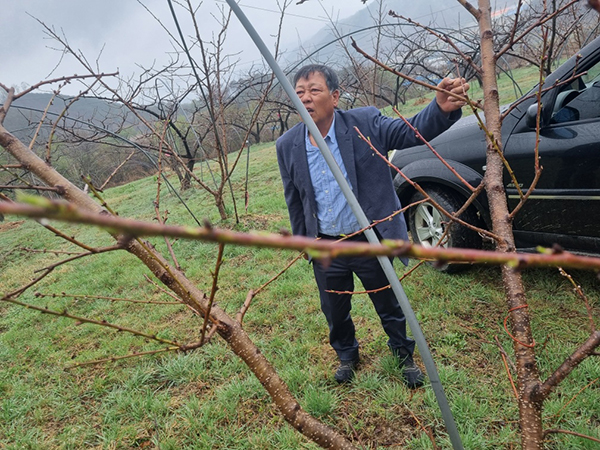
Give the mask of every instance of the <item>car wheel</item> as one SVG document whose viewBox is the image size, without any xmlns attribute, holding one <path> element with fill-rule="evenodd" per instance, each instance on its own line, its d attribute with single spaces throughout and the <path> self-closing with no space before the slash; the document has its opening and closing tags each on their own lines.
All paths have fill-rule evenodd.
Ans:
<svg viewBox="0 0 600 450">
<path fill-rule="evenodd" d="M 449 219 L 434 206 L 432 202 L 427 200 L 410 208 L 408 215 L 408 226 L 414 243 L 427 247 L 433 247 L 439 245 L 443 247 L 468 248 L 480 249 L 483 243 L 479 234 L 459 224 L 453 224 L 447 236 L 443 242 L 439 242 L 449 224 Z M 447 211 L 451 213 L 458 211 L 464 203 L 457 195 L 445 191 L 438 187 L 431 187 L 425 189 L 430 198 Z M 474 209 L 470 207 L 459 217 L 464 221 L 476 225 L 480 222 Z M 456 272 L 469 266 L 465 264 L 434 264 L 435 267 L 444 272 Z M 410 203 L 421 202 L 425 197 L 417 191 L 412 197 Z"/>
</svg>

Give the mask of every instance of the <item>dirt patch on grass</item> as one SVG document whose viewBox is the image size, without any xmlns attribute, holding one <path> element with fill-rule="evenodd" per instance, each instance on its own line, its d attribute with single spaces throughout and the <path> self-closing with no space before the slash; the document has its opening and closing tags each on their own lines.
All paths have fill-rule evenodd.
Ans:
<svg viewBox="0 0 600 450">
<path fill-rule="evenodd" d="M 360 446 L 365 446 L 369 448 L 376 448 L 380 446 L 385 446 L 391 448 L 403 448 L 406 443 L 422 431 L 413 413 L 407 408 L 401 405 L 390 405 L 388 409 L 388 415 L 393 416 L 393 420 L 385 420 L 379 415 L 370 414 L 364 409 L 357 408 L 352 402 L 361 402 L 357 399 L 345 401 L 337 413 L 336 428 L 342 432 L 346 437 Z M 351 424 L 361 424 L 358 429 Z"/>
<path fill-rule="evenodd" d="M 25 221 L 23 220 L 21 221 L 17 221 L 4 223 L 0 223 L 0 232 L 8 231 L 20 227 Z"/>
<path fill-rule="evenodd" d="M 283 215 L 273 214 L 254 214 L 248 213 L 240 219 L 240 226 L 248 230 L 271 230 L 273 222 L 277 222 L 283 219 Z"/>
</svg>

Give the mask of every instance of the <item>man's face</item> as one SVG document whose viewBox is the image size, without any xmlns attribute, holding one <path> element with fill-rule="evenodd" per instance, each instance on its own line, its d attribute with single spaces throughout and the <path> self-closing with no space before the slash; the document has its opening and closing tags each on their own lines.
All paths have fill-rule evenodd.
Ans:
<svg viewBox="0 0 600 450">
<path fill-rule="evenodd" d="M 306 108 L 319 129 L 324 136 L 327 133 L 333 120 L 334 110 L 338 104 L 339 96 L 339 91 L 337 90 L 332 93 L 328 89 L 325 78 L 320 72 L 314 72 L 306 78 L 300 78 L 297 83 L 295 89 L 296 93 Z"/>
</svg>

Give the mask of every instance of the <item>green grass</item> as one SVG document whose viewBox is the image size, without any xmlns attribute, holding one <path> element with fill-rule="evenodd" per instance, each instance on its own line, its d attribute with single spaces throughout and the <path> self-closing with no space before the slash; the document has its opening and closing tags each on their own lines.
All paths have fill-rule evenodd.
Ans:
<svg viewBox="0 0 600 450">
<path fill-rule="evenodd" d="M 74 363 L 156 349 L 158 345 L 133 336 L 0 303 L 0 449 L 134 448 L 189 449 L 317 449 L 285 423 L 262 387 L 243 363 L 217 338 L 203 348 L 190 354 L 166 354 L 65 370 Z M 428 433 L 432 433 L 438 448 L 451 448 L 431 386 L 412 392 L 405 387 L 391 357 L 376 313 L 366 295 L 357 295 L 352 305 L 363 359 L 354 383 L 339 387 L 333 380 L 335 357 L 327 342 L 327 327 L 319 308 L 318 295 L 309 265 L 303 259 L 255 298 L 243 325 L 306 410 L 366 448 L 433 449 Z M 457 276 L 442 275 L 425 265 L 403 283 L 430 345 L 466 449 L 508 449 L 518 447 L 517 408 L 495 339 L 511 354 L 511 340 L 502 328 L 506 311 L 498 268 L 474 268 Z M 62 266 L 19 298 L 23 301 L 111 322 L 185 342 L 198 339 L 201 320 L 182 307 L 67 298 L 37 297 L 33 294 L 89 294 L 145 300 L 171 300 L 143 278 L 148 272 L 136 259 L 125 253 L 108 253 Z M 543 378 L 547 376 L 588 336 L 586 309 L 563 277 L 553 270 L 531 270 L 524 273 Z M 233 181 L 241 220 L 220 222 L 211 197 L 196 189 L 182 195 L 197 217 L 234 230 L 275 232 L 289 226 L 272 143 L 252 148 L 249 185 L 250 197 L 247 213 L 243 206 L 244 170 L 239 170 Z M 32 279 L 37 269 L 59 261 L 65 256 L 30 252 L 24 248 L 67 250 L 75 249 L 32 221 L 11 220 L 0 224 L 0 293 L 7 293 Z M 600 370 L 598 359 L 586 361 L 558 388 L 546 405 L 543 422 L 547 428 L 562 428 L 600 438 Z M 216 300 L 221 308 L 234 315 L 245 300 L 247 292 L 265 283 L 296 255 L 292 252 L 227 246 Z M 189 278 L 205 291 L 210 289 L 217 249 L 214 244 L 178 240 L 172 243 L 178 259 Z M 152 220 L 156 183 L 150 178 L 107 191 L 106 200 L 122 215 Z M 89 228 L 59 224 L 60 229 L 91 245 L 102 246 L 112 242 L 103 232 Z M 160 208 L 169 210 L 169 224 L 195 224 L 172 194 L 163 192 Z M 574 436 L 553 435 L 548 438 L 547 449 L 596 449 L 596 444 Z M 573 274 L 588 294 L 598 319 L 599 303 L 598 281 L 593 274 L 578 272 Z M 164 240 L 152 238 L 152 243 L 166 255 Z"/>
</svg>

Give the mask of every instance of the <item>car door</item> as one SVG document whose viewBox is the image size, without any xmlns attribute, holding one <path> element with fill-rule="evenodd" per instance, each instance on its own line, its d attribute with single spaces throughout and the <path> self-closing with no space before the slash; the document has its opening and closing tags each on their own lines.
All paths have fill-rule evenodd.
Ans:
<svg viewBox="0 0 600 450">
<path fill-rule="evenodd" d="M 540 164 L 543 168 L 539 181 L 525 204 L 515 217 L 515 237 L 530 240 L 532 244 L 550 245 L 557 243 L 570 248 L 598 251 L 598 243 L 592 238 L 600 238 L 600 126 L 600 61 L 588 68 L 584 76 L 562 87 L 556 99 L 550 124 L 541 129 L 539 143 Z M 535 130 L 528 127 L 519 127 L 522 131 L 511 135 L 505 148 L 505 155 L 517 177 L 517 184 L 523 193 L 527 192 L 534 178 L 534 152 L 536 140 Z M 504 179 L 511 210 L 519 203 L 520 194 L 513 180 L 508 176 Z"/>
</svg>

